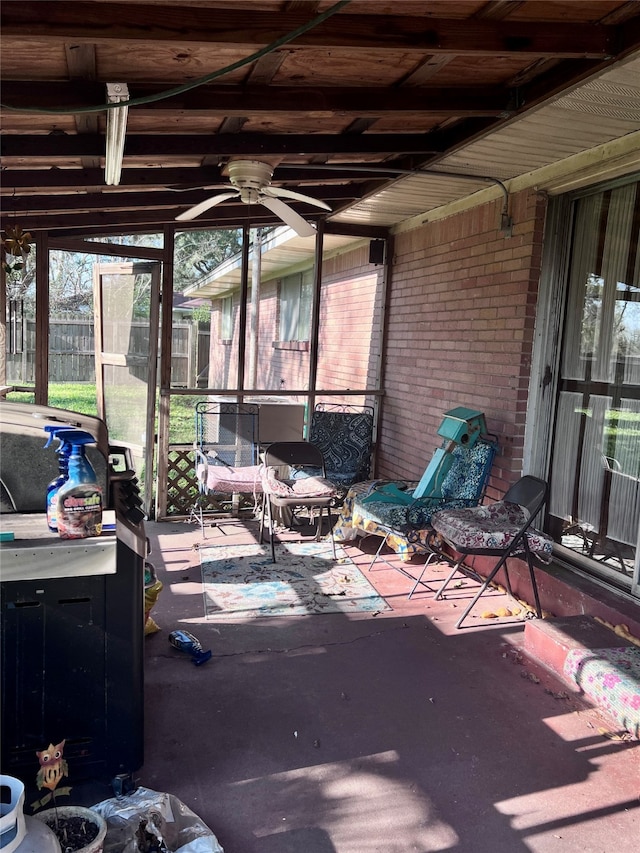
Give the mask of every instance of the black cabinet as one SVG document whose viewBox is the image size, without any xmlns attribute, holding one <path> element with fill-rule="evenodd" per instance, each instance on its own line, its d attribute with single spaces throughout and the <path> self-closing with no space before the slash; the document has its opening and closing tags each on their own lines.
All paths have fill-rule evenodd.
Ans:
<svg viewBox="0 0 640 853">
<path fill-rule="evenodd" d="M 143 685 L 144 559 L 113 535 L 90 540 L 64 541 L 53 536 L 1 545 L 0 555 L 4 565 L 0 587 L 2 647 L 2 771 L 32 784 L 38 769 L 36 751 L 66 738 L 65 755 L 69 765 L 69 784 L 86 779 L 111 779 L 120 774 L 131 774 L 143 764 Z M 62 574 L 68 560 L 70 576 L 46 576 L 48 564 L 53 565 L 52 574 Z M 18 570 L 10 571 L 14 554 L 18 561 Z M 30 571 L 22 568 L 25 561 L 31 565 Z"/>
</svg>

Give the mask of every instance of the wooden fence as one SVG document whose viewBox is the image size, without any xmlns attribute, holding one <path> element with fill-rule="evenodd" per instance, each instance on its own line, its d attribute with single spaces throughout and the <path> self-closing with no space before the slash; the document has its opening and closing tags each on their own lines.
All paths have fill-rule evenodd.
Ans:
<svg viewBox="0 0 640 853">
<path fill-rule="evenodd" d="M 50 320 L 49 335 L 49 382 L 54 383 L 95 383 L 95 366 L 93 322 L 78 320 Z M 173 387 L 206 387 L 209 356 L 209 330 L 196 323 L 175 323 L 172 332 L 172 361 L 171 382 Z M 15 352 L 7 352 L 7 384 L 30 384 L 34 382 L 35 343 L 35 322 L 31 319 L 24 319 L 18 335 L 14 329 Z M 148 334 L 148 324 L 141 322 L 131 324 L 129 335 L 129 352 L 145 351 Z"/>
</svg>

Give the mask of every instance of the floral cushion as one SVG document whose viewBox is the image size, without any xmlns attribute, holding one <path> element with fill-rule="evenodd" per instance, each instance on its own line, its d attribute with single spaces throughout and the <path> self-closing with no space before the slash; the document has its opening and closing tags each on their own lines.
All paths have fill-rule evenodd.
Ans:
<svg viewBox="0 0 640 853">
<path fill-rule="evenodd" d="M 261 477 L 262 466 L 251 466 L 233 467 L 221 465 L 213 462 L 209 464 L 198 464 L 196 472 L 199 481 L 207 491 L 219 494 L 246 493 L 262 492 Z"/>
<path fill-rule="evenodd" d="M 354 482 L 366 480 L 369 473 L 372 451 L 373 411 L 368 409 L 361 412 L 317 409 L 312 413 L 309 440 L 322 451 L 327 478 L 331 481 L 344 487 L 349 486 Z"/>
<path fill-rule="evenodd" d="M 472 551 L 493 550 L 506 550 L 528 519 L 528 511 L 520 505 L 504 501 L 499 501 L 488 505 L 462 509 L 444 510 L 436 513 L 431 517 L 432 528 L 455 548 Z M 553 542 L 549 537 L 531 527 L 527 534 L 527 541 L 530 551 L 548 562 L 552 556 Z M 523 548 L 518 545 L 513 553 L 523 553 Z"/>
<path fill-rule="evenodd" d="M 584 694 L 602 708 L 623 728 L 631 732 L 636 738 L 640 738 L 640 648 L 624 647 L 596 649 L 575 648 L 569 651 L 564 664 L 563 673 L 566 678 L 580 687 Z"/>
<path fill-rule="evenodd" d="M 262 486 L 265 493 L 284 498 L 331 497 L 336 493 L 336 488 L 330 481 L 321 477 L 307 477 L 296 480 L 283 480 L 278 477 L 277 467 L 265 465 L 262 469 Z"/>
<path fill-rule="evenodd" d="M 477 504 L 481 496 L 488 471 L 495 453 L 495 443 L 479 440 L 472 448 L 456 446 L 451 454 L 451 466 L 442 484 L 442 496 L 413 499 L 414 484 L 403 493 L 392 483 L 381 483 L 356 499 L 354 512 L 384 527 L 406 535 L 417 530 L 424 530 L 430 527 L 432 515 L 439 510 L 464 508 Z"/>
<path fill-rule="evenodd" d="M 388 546 L 397 553 L 402 561 L 409 561 L 416 554 L 423 554 L 429 531 L 425 530 L 412 532 L 412 543 L 405 535 L 392 533 L 369 518 L 361 515 L 357 501 L 359 497 L 368 494 L 373 487 L 385 481 L 372 480 L 353 484 L 343 498 L 339 494 L 338 499 L 342 501 L 340 512 L 333 532 L 335 541 L 350 542 L 363 535 L 373 535 L 385 538 Z M 406 482 L 398 485 L 410 486 Z"/>
<path fill-rule="evenodd" d="M 430 527 L 432 515 L 445 507 L 448 509 L 468 507 L 467 500 L 449 500 L 432 498 L 419 501 L 409 506 L 396 503 L 388 503 L 381 501 L 366 502 L 366 505 L 357 504 L 357 508 L 364 516 L 382 526 L 397 531 L 406 535 L 415 530 L 423 530 Z"/>
</svg>

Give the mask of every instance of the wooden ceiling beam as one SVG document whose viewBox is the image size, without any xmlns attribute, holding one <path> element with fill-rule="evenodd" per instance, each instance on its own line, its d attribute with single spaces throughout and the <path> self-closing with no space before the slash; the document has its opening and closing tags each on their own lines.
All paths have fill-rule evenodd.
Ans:
<svg viewBox="0 0 640 853">
<path fill-rule="evenodd" d="M 77 192 L 54 196 L 50 194 L 42 195 L 7 196 L 3 198 L 3 213 L 29 215 L 33 213 L 48 213 L 52 215 L 71 212 L 86 212 L 94 210 L 112 211 L 121 210 L 175 208 L 179 207 L 183 209 L 199 203 L 223 190 L 221 185 L 220 190 L 195 189 L 184 191 L 163 190 L 140 192 L 125 191 L 121 192 L 110 190 L 103 192 L 83 193 Z M 329 203 L 336 202 L 342 204 L 356 200 L 360 194 L 352 185 L 328 185 L 313 187 L 312 196 L 317 199 Z M 302 210 L 308 207 L 302 203 L 287 202 Z M 226 188 L 231 188 L 227 181 Z"/>
<path fill-rule="evenodd" d="M 60 231 L 89 228 L 100 229 L 105 227 L 124 228 L 131 226 L 144 226 L 157 227 L 167 224 L 197 228 L 217 227 L 228 228 L 242 227 L 249 221 L 252 226 L 282 224 L 281 220 L 261 205 L 248 206 L 242 204 L 236 205 L 225 204 L 213 208 L 195 220 L 184 223 L 176 223 L 175 217 L 181 212 L 181 208 L 165 209 L 138 209 L 130 211 L 93 211 L 67 214 L 55 211 L 49 214 L 41 213 L 28 217 L 25 221 L 30 232 L 45 230 L 56 236 Z M 13 216 L 10 217 L 3 212 L 0 221 L 0 230 L 16 221 Z M 304 218 L 314 222 L 321 214 L 304 211 Z"/>
<path fill-rule="evenodd" d="M 55 168 L 38 170 L 22 169 L 4 169 L 0 186 L 0 195 L 6 198 L 23 192 L 27 198 L 30 190 L 35 194 L 45 189 L 49 194 L 71 192 L 81 190 L 85 192 L 100 192 L 104 187 L 104 172 L 100 169 L 64 169 Z M 127 168 L 122 171 L 120 189 L 126 189 L 175 186 L 184 189 L 195 189 L 220 184 L 225 184 L 229 181 L 222 173 L 220 168 L 212 166 L 200 166 L 191 168 Z M 305 168 L 304 164 L 281 170 L 276 167 L 276 182 L 290 184 L 308 183 L 313 184 L 325 183 L 329 181 L 341 182 L 354 180 L 354 176 L 339 170 L 324 169 L 320 172 Z M 373 175 L 364 175 L 367 180 Z"/>
<path fill-rule="evenodd" d="M 65 52 L 68 72 L 71 80 L 78 81 L 96 80 L 97 72 L 95 46 L 87 43 L 81 44 L 65 44 Z M 99 129 L 99 116 L 95 113 L 82 113 L 75 116 L 76 129 L 78 133 L 97 133 Z M 98 163 L 86 163 L 87 166 L 98 166 Z"/>
<path fill-rule="evenodd" d="M 240 133 L 190 135 L 168 134 L 128 134 L 125 143 L 125 159 L 132 157 L 201 157 L 215 155 L 226 156 L 308 155 L 320 153 L 333 154 L 368 154 L 437 153 L 442 149 L 434 148 L 428 134 L 263 134 Z M 4 163 L 11 158 L 41 158 L 45 161 L 104 155 L 105 141 L 102 135 L 35 134 L 31 135 L 3 134 L 1 138 Z"/>
<path fill-rule="evenodd" d="M 327 221 L 324 225 L 324 233 L 372 239 L 384 239 L 389 237 L 390 229 L 383 226 L 364 225 Z M 74 251 L 81 251 L 87 243 L 79 238 L 75 230 L 57 229 L 54 237 L 50 231 L 48 237 L 50 248 Z M 124 227 L 97 228 L 91 227 L 85 227 L 82 231 L 82 237 L 104 237 L 149 232 L 151 228 L 136 224 L 131 224 Z M 197 221 L 193 223 L 185 222 L 171 223 L 176 231 L 197 230 L 201 227 Z M 144 253 L 143 257 L 155 257 L 160 250 L 154 249 L 147 249 L 137 246 Z M 104 252 L 104 244 L 93 243 L 89 244 L 92 251 L 99 249 Z M 222 227 L 210 222 L 206 227 L 211 228 Z"/>
<path fill-rule="evenodd" d="M 31 190 L 36 191 L 46 190 L 50 193 L 75 191 L 77 190 L 98 192 L 104 188 L 104 170 L 97 168 L 69 169 L 48 168 L 44 169 L 5 169 L 2 174 L 2 181 L 0 185 L 0 195 L 6 196 Z M 223 182 L 225 179 L 219 167 L 209 166 L 202 166 L 193 168 L 136 168 L 122 170 L 120 188 L 132 187 L 142 188 L 160 186 L 207 186 Z"/>
<path fill-rule="evenodd" d="M 225 8 L 223 15 L 218 9 L 190 6 L 188 17 L 180 7 L 160 4 L 153 7 L 153 15 L 146 4 L 127 3 L 125 15 L 121 4 L 104 2 L 43 3 L 32 0 L 3 0 L 0 19 L 4 39 L 16 38 L 48 41 L 104 43 L 113 41 L 135 43 L 233 45 L 251 50 L 265 46 L 309 22 L 308 12 L 291 10 L 287 14 L 255 11 L 248 15 L 244 9 Z M 391 50 L 410 50 L 463 55 L 518 55 L 603 58 L 615 54 L 615 28 L 585 23 L 514 21 L 482 19 L 441 19 L 422 16 L 354 15 L 347 12 L 338 13 L 296 38 L 290 46 L 319 48 L 376 49 L 382 54 Z"/>
<path fill-rule="evenodd" d="M 510 92 L 504 88 L 490 87 L 418 87 L 395 88 L 371 87 L 325 87 L 204 85 L 180 95 L 132 107 L 136 116 L 153 115 L 163 111 L 186 112 L 193 116 L 229 116 L 268 115 L 280 113 L 335 113 L 377 117 L 404 113 L 414 116 L 435 114 L 450 116 L 499 115 L 509 108 Z M 106 102 L 105 83 L 74 80 L 69 82 L 55 81 L 17 81 L 3 80 L 2 103 L 20 108 L 21 113 L 29 113 L 29 108 L 66 110 L 72 114 L 74 109 L 100 106 Z M 134 99 L 154 97 L 167 90 L 169 84 L 129 84 L 130 97 Z"/>
</svg>

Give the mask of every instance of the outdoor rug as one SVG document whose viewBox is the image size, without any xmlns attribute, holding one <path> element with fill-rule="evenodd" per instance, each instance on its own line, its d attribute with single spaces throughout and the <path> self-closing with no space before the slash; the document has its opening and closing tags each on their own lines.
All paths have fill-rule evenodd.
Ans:
<svg viewBox="0 0 640 853">
<path fill-rule="evenodd" d="M 326 613 L 378 612 L 391 609 L 340 547 L 336 546 L 337 560 L 333 558 L 330 542 L 309 542 L 276 545 L 276 563 L 271 563 L 270 545 L 214 546 L 200 549 L 206 618 L 220 620 L 274 616 L 304 615 Z"/>
</svg>

